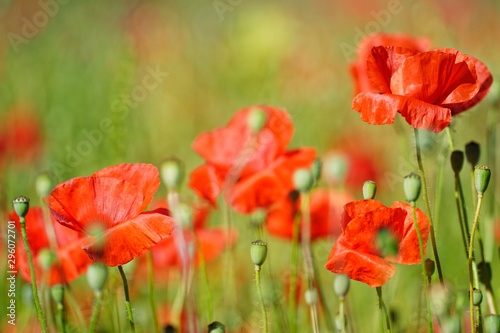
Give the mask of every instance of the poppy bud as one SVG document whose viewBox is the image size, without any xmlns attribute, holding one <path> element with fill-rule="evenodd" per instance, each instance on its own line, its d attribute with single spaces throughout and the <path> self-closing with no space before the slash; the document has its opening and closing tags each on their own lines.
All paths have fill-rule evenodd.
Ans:
<svg viewBox="0 0 500 333">
<path fill-rule="evenodd" d="M 160 176 L 162 181 L 168 189 L 175 189 L 179 187 L 183 179 L 184 173 L 184 167 L 183 162 L 179 159 L 175 157 L 171 157 L 163 162 L 160 168 Z"/>
<path fill-rule="evenodd" d="M 48 172 L 43 172 L 38 175 L 36 179 L 35 185 L 37 194 L 40 198 L 42 198 L 48 195 L 53 186 L 51 178 Z"/>
<path fill-rule="evenodd" d="M 265 262 L 267 255 L 267 243 L 261 240 L 257 240 L 253 242 L 252 241 L 251 250 L 251 257 L 252 261 L 255 265 L 260 267 Z"/>
<path fill-rule="evenodd" d="M 208 325 L 208 333 L 224 333 L 225 331 L 225 325 L 217 321 L 215 321 Z"/>
<path fill-rule="evenodd" d="M 461 331 L 461 323 L 460 316 L 455 315 L 454 317 L 445 317 L 442 323 L 442 332 L 455 333 L 460 333 Z"/>
<path fill-rule="evenodd" d="M 363 198 L 366 199 L 374 199 L 376 192 L 376 188 L 377 190 L 376 184 L 374 181 L 368 180 L 369 181 L 365 181 L 363 185 Z"/>
<path fill-rule="evenodd" d="M 172 325 L 167 325 L 163 327 L 162 332 L 163 333 L 176 333 L 178 330 Z"/>
<path fill-rule="evenodd" d="M 265 112 L 265 111 L 255 108 L 256 109 L 250 111 L 247 118 L 247 123 L 250 129 L 255 132 L 259 132 L 265 125 L 267 121 L 267 116 Z"/>
<path fill-rule="evenodd" d="M 492 314 L 484 317 L 484 328 L 486 332 L 487 333 L 496 333 L 500 332 L 500 315 L 496 315 Z"/>
<path fill-rule="evenodd" d="M 434 261 L 428 258 L 425 261 L 425 268 L 427 277 L 429 278 L 432 276 L 435 271 L 435 265 Z"/>
<path fill-rule="evenodd" d="M 490 285 L 492 276 L 491 271 L 491 267 L 489 263 L 488 262 L 480 261 L 477 266 L 477 270 L 478 276 L 480 281 L 487 286 Z"/>
<path fill-rule="evenodd" d="M 344 298 L 347 294 L 349 290 L 350 286 L 350 280 L 348 276 L 344 274 L 338 274 L 335 279 L 334 282 L 334 290 L 338 297 L 340 298 Z"/>
<path fill-rule="evenodd" d="M 257 210 L 253 212 L 250 216 L 250 220 L 253 226 L 258 227 L 260 227 L 265 222 L 266 216 L 266 211 L 262 209 L 257 209 Z"/>
<path fill-rule="evenodd" d="M 449 312 L 455 300 L 454 292 L 450 288 L 448 285 L 439 283 L 441 284 L 436 284 L 432 285 L 429 291 L 431 311 L 438 316 L 442 316 Z"/>
<path fill-rule="evenodd" d="M 100 294 L 106 282 L 108 274 L 108 271 L 106 266 L 100 263 L 94 263 L 96 264 L 89 265 L 87 271 L 87 280 L 90 286 L 95 293 Z"/>
<path fill-rule="evenodd" d="M 38 261 L 44 270 L 49 270 L 54 262 L 56 258 L 55 254 L 50 250 L 46 248 L 45 248 L 41 250 L 40 250 L 37 256 Z"/>
<path fill-rule="evenodd" d="M 308 170 L 303 168 L 301 169 L 297 169 L 294 173 L 293 177 L 293 181 L 295 188 L 296 189 L 300 192 L 306 192 L 310 190 L 313 184 L 313 178 L 311 172 Z"/>
<path fill-rule="evenodd" d="M 337 155 L 329 158 L 325 161 L 324 171 L 326 178 L 335 182 L 342 182 L 347 174 L 349 163 L 349 161 L 347 157 L 343 155 Z"/>
<path fill-rule="evenodd" d="M 452 168 L 455 174 L 458 175 L 462 169 L 463 168 L 464 160 L 464 154 L 463 152 L 459 150 L 456 150 L 451 153 L 451 157 L 450 157 Z"/>
<path fill-rule="evenodd" d="M 398 252 L 398 242 L 392 234 L 388 229 L 382 229 L 377 233 L 376 240 L 376 245 L 378 249 L 381 253 L 381 256 L 384 257 L 391 255 L 392 256 L 396 256 Z"/>
<path fill-rule="evenodd" d="M 56 284 L 51 287 L 51 293 L 52 297 L 58 306 L 62 306 L 63 305 L 64 293 L 64 286 L 60 284 Z"/>
<path fill-rule="evenodd" d="M 22 196 L 18 196 L 12 201 L 13 207 L 17 215 L 22 219 L 26 216 L 29 210 L 29 204 L 30 200 L 28 197 Z"/>
<path fill-rule="evenodd" d="M 479 289 L 474 288 L 473 291 L 473 305 L 475 306 L 479 306 L 482 302 L 483 297 L 482 294 L 481 290 Z"/>
<path fill-rule="evenodd" d="M 184 225 L 190 225 L 192 221 L 192 209 L 188 204 L 184 203 L 179 203 L 178 210 L 178 219 L 180 219 L 181 224 Z"/>
<path fill-rule="evenodd" d="M 312 162 L 311 172 L 313 179 L 315 185 L 318 181 L 320 177 L 322 168 L 322 161 L 318 158 L 317 158 Z"/>
<path fill-rule="evenodd" d="M 25 304 L 33 304 L 34 300 L 32 286 L 28 284 L 24 284 L 22 287 L 21 292 L 22 299 Z"/>
<path fill-rule="evenodd" d="M 466 157 L 469 163 L 474 167 L 478 163 L 480 156 L 480 145 L 474 141 L 470 141 L 465 147 L 465 151 Z"/>
<path fill-rule="evenodd" d="M 317 305 L 318 297 L 318 293 L 316 289 L 308 289 L 305 293 L 305 300 L 307 305 L 314 306 L 316 303 Z"/>
<path fill-rule="evenodd" d="M 411 173 L 405 177 L 404 180 L 404 191 L 408 201 L 411 203 L 412 202 L 416 202 L 420 194 L 421 186 L 421 181 L 420 176 L 414 173 Z"/>
<path fill-rule="evenodd" d="M 478 194 L 484 194 L 488 186 L 491 175 L 491 171 L 489 167 L 488 166 L 484 166 L 480 165 L 482 166 L 476 166 L 474 171 L 475 185 Z"/>
</svg>

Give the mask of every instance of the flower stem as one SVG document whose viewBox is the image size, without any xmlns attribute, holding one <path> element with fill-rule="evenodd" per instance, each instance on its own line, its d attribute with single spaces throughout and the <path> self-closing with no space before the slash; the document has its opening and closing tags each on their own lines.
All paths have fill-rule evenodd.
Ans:
<svg viewBox="0 0 500 333">
<path fill-rule="evenodd" d="M 300 216 L 296 215 L 294 222 L 294 230 L 292 242 L 292 251 L 291 274 L 290 280 L 289 299 L 289 309 L 290 333 L 296 333 L 296 323 L 297 325 L 296 316 L 296 290 L 297 282 L 298 260 L 298 244 L 300 221 Z"/>
<path fill-rule="evenodd" d="M 431 240 L 434 256 L 435 261 L 440 282 L 443 283 L 443 276 L 440 262 L 436 244 L 435 236 L 434 227 L 431 210 L 430 209 L 428 194 L 425 175 L 421 155 L 420 143 L 418 129 L 415 128 L 414 130 L 416 145 L 416 152 L 418 165 L 419 167 L 422 184 L 422 189 L 424 201 L 429 220 Z M 424 276 L 425 278 L 425 271 Z"/>
<path fill-rule="evenodd" d="M 45 321 L 42 313 L 39 299 L 37 290 L 35 272 L 32 257 L 27 238 L 26 229 L 26 221 L 24 217 L 20 217 L 20 221 L 22 236 L 27 255 L 30 269 L 31 279 L 32 290 L 36 309 L 42 332 L 44 333 L 46 332 Z"/>
<path fill-rule="evenodd" d="M 457 209 L 457 213 L 460 226 L 460 229 L 462 237 L 466 258 L 468 257 L 468 250 L 467 250 L 469 246 L 468 241 L 468 236 L 466 236 L 465 228 L 464 223 L 462 216 L 462 212 L 460 200 L 459 183 L 459 175 L 455 173 L 455 200 Z"/>
<path fill-rule="evenodd" d="M 65 333 L 66 331 L 66 329 L 64 317 L 64 307 L 62 304 L 58 304 L 57 307 L 57 318 L 58 330 L 61 332 Z"/>
<path fill-rule="evenodd" d="M 426 271 L 424 257 L 425 257 L 424 250 L 423 242 L 420 230 L 418 226 L 418 222 L 416 216 L 415 206 L 415 202 L 411 202 L 412 212 L 414 223 L 418 238 L 421 258 L 422 268 L 422 274 L 424 286 L 424 290 L 426 302 L 427 312 L 428 332 L 433 332 L 432 320 L 432 316 L 430 306 L 430 302 L 428 292 L 428 288 L 426 276 Z"/>
<path fill-rule="evenodd" d="M 479 219 L 479 215 L 482 203 L 483 195 L 480 193 L 478 193 L 477 198 L 477 204 L 475 216 L 471 234 L 471 237 L 469 247 L 468 266 L 469 264 L 469 289 L 470 307 L 471 327 L 473 324 L 476 329 L 480 323 L 474 321 L 474 313 L 473 294 L 474 284 L 478 285 L 477 281 L 473 280 L 478 278 L 473 273 L 473 260 L 474 238 L 475 234 L 478 224 Z"/>
<path fill-rule="evenodd" d="M 376 287 L 379 303 L 379 307 L 380 323 L 382 332 L 386 331 L 387 332 L 391 332 L 390 317 L 389 317 L 387 309 L 382 297 L 382 288 L 380 287 Z M 384 323 L 384 319 L 385 317 L 386 327 L 387 327 L 385 330 Z"/>
<path fill-rule="evenodd" d="M 102 301 L 102 293 L 95 293 L 95 297 L 92 315 L 91 316 L 91 320 L 89 326 L 89 333 L 94 333 L 101 305 Z"/>
<path fill-rule="evenodd" d="M 152 252 L 148 250 L 147 255 L 148 276 L 149 292 L 150 304 L 153 317 L 154 323 L 155 332 L 160 332 L 159 324 L 158 320 L 158 316 L 156 308 L 156 303 L 154 283 L 154 269 L 153 265 Z"/>
<path fill-rule="evenodd" d="M 263 297 L 261 288 L 260 279 L 260 275 L 261 267 L 257 265 L 255 265 L 255 270 L 256 284 L 259 300 L 261 306 L 261 310 L 264 323 L 264 332 L 267 333 L 268 331 L 268 323 L 267 314 Z"/>
<path fill-rule="evenodd" d="M 118 266 L 123 283 L 125 298 L 127 311 L 128 313 L 130 326 L 132 331 L 135 332 L 135 326 L 133 316 L 132 309 L 129 296 L 129 292 L 127 279 L 125 274 L 121 265 Z"/>
<path fill-rule="evenodd" d="M 340 325 L 340 329 L 341 333 L 346 333 L 345 313 L 345 298 L 343 297 L 340 298 L 339 311 Z"/>
</svg>

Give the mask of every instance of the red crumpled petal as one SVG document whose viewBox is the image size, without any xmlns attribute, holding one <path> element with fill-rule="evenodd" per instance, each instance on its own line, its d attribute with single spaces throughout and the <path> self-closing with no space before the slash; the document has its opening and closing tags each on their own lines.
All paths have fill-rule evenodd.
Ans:
<svg viewBox="0 0 500 333">
<path fill-rule="evenodd" d="M 216 201 L 222 190 L 224 186 L 225 179 L 227 175 L 227 172 L 207 163 L 202 165 L 191 172 L 189 180 L 189 186 L 195 193 L 199 197 L 206 200 L 215 207 L 216 205 Z"/>
<path fill-rule="evenodd" d="M 124 163 L 117 165 L 108 167 L 96 172 L 91 176 L 98 177 L 111 177 L 128 181 L 140 190 L 144 196 L 144 200 L 140 211 L 144 211 L 151 202 L 160 185 L 160 181 L 158 169 L 154 165 L 141 163 L 129 164 Z"/>
<path fill-rule="evenodd" d="M 365 93 L 358 94 L 353 100 L 352 109 L 359 112 L 362 120 L 370 124 L 379 125 L 392 124 L 397 113 L 405 106 L 407 99 L 406 97 L 387 93 L 363 92 Z"/>
<path fill-rule="evenodd" d="M 103 244 L 99 244 L 97 237 L 90 237 L 82 241 L 82 247 L 92 260 L 100 262 L 108 266 L 116 266 L 125 264 L 136 257 L 145 253 L 153 246 L 162 240 L 170 236 L 175 226 L 175 223 L 172 217 L 168 216 L 168 211 L 163 209 L 159 209 L 154 211 L 143 213 L 127 221 L 106 230 L 102 236 Z"/>
<path fill-rule="evenodd" d="M 137 216 L 142 210 L 144 196 L 139 189 L 127 181 L 108 177 L 82 177 L 75 178 L 59 185 L 53 189 L 49 196 L 49 205 L 53 216 L 60 223 L 72 229 L 82 232 L 98 224 L 104 228 L 108 228 Z"/>
<path fill-rule="evenodd" d="M 386 207 L 380 201 L 369 199 L 364 200 L 360 200 L 349 202 L 344 205 L 340 224 L 343 231 L 350 221 L 358 216 L 380 208 Z"/>
<path fill-rule="evenodd" d="M 419 129 L 425 129 L 434 132 L 440 132 L 450 124 L 452 119 L 452 115 L 450 109 L 424 102 L 413 98 L 409 98 L 402 109 L 400 110 L 401 114 L 412 127 Z"/>
</svg>

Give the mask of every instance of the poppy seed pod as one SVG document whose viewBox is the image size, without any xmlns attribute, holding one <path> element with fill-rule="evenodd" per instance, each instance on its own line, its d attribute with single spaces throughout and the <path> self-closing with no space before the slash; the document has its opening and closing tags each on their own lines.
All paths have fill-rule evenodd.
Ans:
<svg viewBox="0 0 500 333">
<path fill-rule="evenodd" d="M 425 261 L 425 268 L 427 277 L 430 278 L 433 274 L 435 270 L 435 265 L 434 261 L 428 258 Z"/>
<path fill-rule="evenodd" d="M 51 177 L 50 177 L 49 173 L 45 172 L 38 174 L 35 184 L 37 195 L 41 198 L 42 198 L 48 195 L 53 186 Z"/>
<path fill-rule="evenodd" d="M 456 150 L 451 153 L 451 157 L 450 157 L 452 168 L 455 174 L 458 175 L 462 169 L 463 168 L 464 160 L 464 154 L 463 152 L 459 150 Z"/>
<path fill-rule="evenodd" d="M 473 291 L 473 304 L 474 306 L 478 306 L 482 303 L 483 297 L 481 290 L 479 289 L 474 288 Z"/>
<path fill-rule="evenodd" d="M 37 256 L 38 261 L 44 270 L 49 270 L 54 262 L 56 258 L 55 254 L 50 250 L 46 248 L 45 248 L 41 250 L 40 250 Z"/>
<path fill-rule="evenodd" d="M 54 300 L 58 306 L 62 306 L 63 305 L 64 295 L 64 286 L 60 284 L 56 284 L 51 287 L 51 295 Z"/>
<path fill-rule="evenodd" d="M 474 141 L 470 141 L 465 147 L 465 151 L 466 157 L 469 163 L 474 167 L 478 163 L 480 156 L 480 145 Z"/>
<path fill-rule="evenodd" d="M 488 186 L 491 175 L 491 171 L 489 167 L 481 165 L 482 166 L 476 166 L 474 171 L 475 185 L 478 194 L 484 194 Z"/>
<path fill-rule="evenodd" d="M 225 325 L 217 321 L 215 321 L 208 325 L 208 332 L 211 333 L 224 333 L 225 331 Z"/>
<path fill-rule="evenodd" d="M 182 182 L 184 175 L 184 167 L 183 162 L 179 159 L 175 157 L 171 157 L 162 163 L 160 170 L 160 177 L 162 181 L 168 189 L 174 188 L 178 188 Z"/>
<path fill-rule="evenodd" d="M 312 177 L 315 184 L 317 183 L 320 177 L 322 168 L 322 161 L 318 158 L 317 158 L 313 161 L 312 165 L 311 170 Z"/>
<path fill-rule="evenodd" d="M 492 314 L 493 315 L 488 315 L 484 317 L 484 328 L 486 333 L 496 333 L 500 332 L 500 315 L 496 315 Z"/>
<path fill-rule="evenodd" d="M 366 199 L 374 199 L 376 192 L 377 189 L 376 184 L 374 181 L 368 180 L 369 181 L 365 181 L 363 185 L 363 198 Z"/>
<path fill-rule="evenodd" d="M 265 262 L 267 255 L 267 243 L 261 240 L 257 240 L 251 243 L 251 257 L 252 261 L 255 265 L 260 267 Z"/>
<path fill-rule="evenodd" d="M 248 115 L 247 122 L 250 129 L 255 132 L 259 132 L 265 125 L 267 120 L 267 116 L 265 112 L 262 110 L 257 108 L 255 109 L 250 111 Z"/>
<path fill-rule="evenodd" d="M 302 168 L 295 171 L 293 177 L 293 181 L 295 188 L 296 189 L 300 192 L 306 192 L 310 190 L 313 184 L 313 178 L 311 172 L 306 169 Z"/>
<path fill-rule="evenodd" d="M 410 203 L 412 202 L 416 202 L 420 194 L 421 188 L 421 181 L 420 176 L 414 173 L 411 173 L 405 177 L 404 180 L 404 191 L 407 199 Z"/>
<path fill-rule="evenodd" d="M 316 289 L 308 289 L 305 293 L 305 300 L 307 305 L 314 306 L 318 301 L 318 293 Z"/>
<path fill-rule="evenodd" d="M 334 281 L 334 291 L 337 295 L 340 298 L 344 298 L 347 294 L 349 290 L 350 286 L 350 280 L 348 276 L 344 274 L 338 274 Z"/>
<path fill-rule="evenodd" d="M 107 279 L 108 273 L 107 267 L 100 263 L 96 263 L 89 266 L 87 272 L 87 280 L 90 286 L 95 293 L 101 293 L 102 289 L 103 289 Z"/>
<path fill-rule="evenodd" d="M 12 202 L 13 207 L 16 213 L 20 218 L 24 218 L 27 214 L 29 210 L 29 204 L 30 200 L 28 197 L 22 196 L 17 196 Z"/>
</svg>

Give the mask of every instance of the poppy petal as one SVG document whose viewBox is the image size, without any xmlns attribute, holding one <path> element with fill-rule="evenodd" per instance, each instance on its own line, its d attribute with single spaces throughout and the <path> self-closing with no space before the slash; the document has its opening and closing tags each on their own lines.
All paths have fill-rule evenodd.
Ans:
<svg viewBox="0 0 500 333">
<path fill-rule="evenodd" d="M 412 127 L 419 129 L 425 129 L 434 132 L 440 132 L 450 124 L 452 119 L 451 110 L 440 106 L 427 103 L 423 101 L 412 98 L 409 98 L 401 110 L 401 114 Z"/>
<path fill-rule="evenodd" d="M 351 220 L 358 216 L 377 209 L 385 207 L 380 201 L 369 199 L 364 200 L 359 200 L 350 202 L 345 204 L 343 208 L 343 211 L 341 219 L 341 226 L 343 230 L 344 230 Z"/>
<path fill-rule="evenodd" d="M 225 179 L 227 174 L 228 173 L 212 165 L 207 163 L 202 165 L 191 172 L 189 182 L 189 187 L 195 192 L 197 196 L 206 200 L 215 207 L 216 205 L 216 201 L 221 192 L 224 185 Z"/>
<path fill-rule="evenodd" d="M 397 113 L 405 106 L 407 98 L 402 96 L 384 93 L 366 92 L 357 95 L 354 99 L 352 105 L 352 109 L 359 112 L 362 120 L 370 124 L 379 125 L 392 124 Z"/>
<path fill-rule="evenodd" d="M 175 226 L 173 218 L 167 215 L 168 211 L 163 209 L 159 209 L 154 211 L 143 213 L 127 221 L 108 229 L 103 233 L 102 238 L 103 244 L 101 244 L 97 237 L 90 237 L 82 241 L 82 247 L 92 260 L 101 262 L 108 266 L 116 266 L 125 264 L 136 257 L 146 253 L 149 249 L 160 241 L 170 236 Z"/>
</svg>

